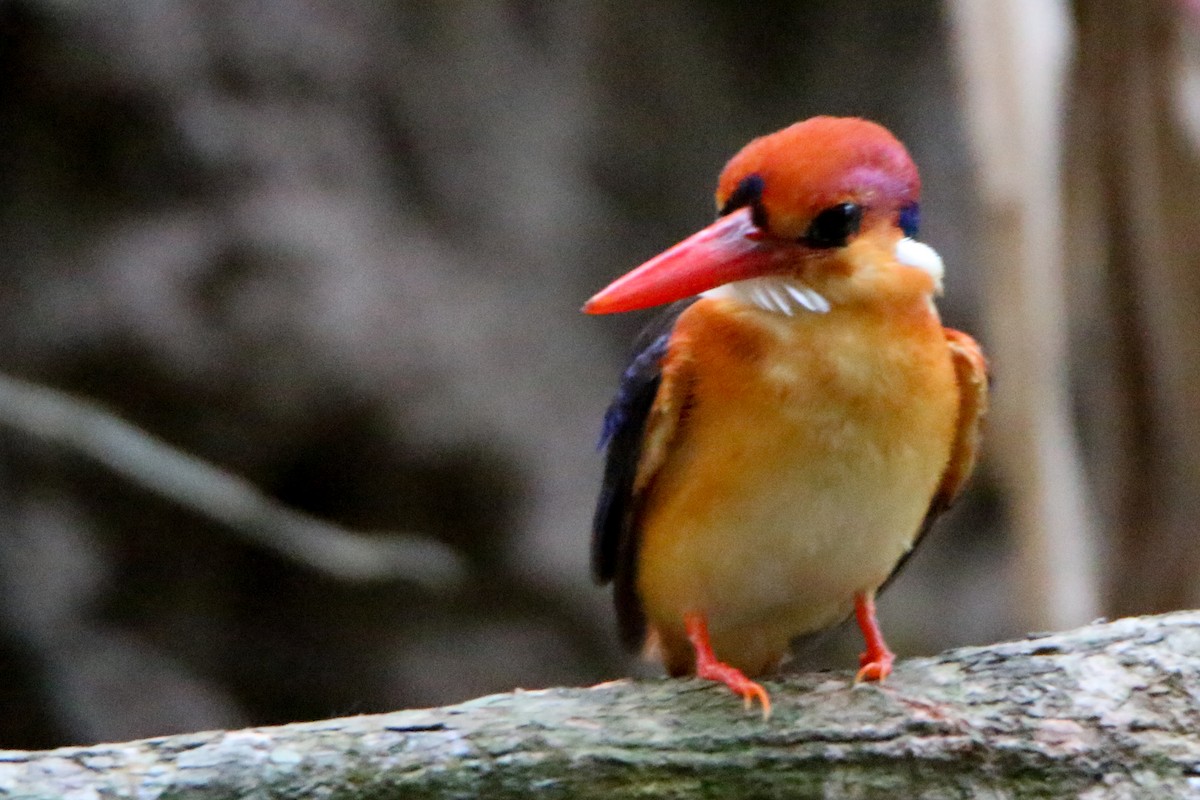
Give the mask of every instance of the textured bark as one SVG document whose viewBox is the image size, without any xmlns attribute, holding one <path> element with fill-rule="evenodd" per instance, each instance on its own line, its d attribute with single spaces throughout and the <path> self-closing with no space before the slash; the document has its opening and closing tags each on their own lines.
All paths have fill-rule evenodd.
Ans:
<svg viewBox="0 0 1200 800">
<path fill-rule="evenodd" d="M 901 663 L 886 686 L 852 685 L 849 672 L 802 674 L 769 683 L 777 709 L 769 722 L 743 709 L 726 691 L 695 681 L 622 681 L 585 689 L 552 689 L 490 696 L 449 707 L 228 732 L 219 731 L 46 752 L 0 752 L 0 795 L 135 798 L 298 797 L 613 797 L 1063 798 L 1179 797 L 1200 795 L 1200 611 L 1158 617 L 1134 618 L 987 647 L 967 648 Z"/>
</svg>

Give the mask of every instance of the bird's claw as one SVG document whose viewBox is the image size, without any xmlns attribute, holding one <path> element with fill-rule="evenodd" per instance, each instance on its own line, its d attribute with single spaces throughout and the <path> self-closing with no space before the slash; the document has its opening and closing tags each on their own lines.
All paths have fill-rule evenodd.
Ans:
<svg viewBox="0 0 1200 800">
<path fill-rule="evenodd" d="M 771 713 L 771 702 L 768 694 L 764 688 L 756 682 L 747 679 L 745 686 L 739 689 L 731 687 L 734 691 L 742 696 L 743 700 L 744 710 L 750 711 L 756 699 L 762 707 L 762 713 L 764 721 L 769 720 Z"/>
<path fill-rule="evenodd" d="M 881 652 L 873 652 L 869 650 L 860 655 L 860 668 L 856 674 L 855 683 L 866 682 L 880 682 L 890 675 L 893 670 L 895 655 L 886 649 Z"/>
<path fill-rule="evenodd" d="M 723 683 L 732 691 L 743 699 L 744 709 L 750 710 L 756 700 L 761 705 L 764 722 L 770 718 L 772 708 L 769 694 L 762 685 L 746 677 L 740 670 L 722 663 L 708 665 L 698 673 L 699 677 Z"/>
</svg>

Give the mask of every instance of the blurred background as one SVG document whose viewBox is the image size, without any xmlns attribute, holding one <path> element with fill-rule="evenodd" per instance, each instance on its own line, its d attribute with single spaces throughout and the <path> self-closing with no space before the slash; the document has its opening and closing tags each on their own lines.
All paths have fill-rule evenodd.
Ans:
<svg viewBox="0 0 1200 800">
<path fill-rule="evenodd" d="M 968 492 L 881 601 L 884 628 L 903 657 L 1116 615 L 1184 608 L 1200 601 L 1197 490 L 1200 486 L 1200 192 L 1200 3 L 1106 0 L 721 2 L 342 2 L 318 0 L 0 0 L 0 620 L 0 747 L 31 748 L 449 703 L 490 692 L 657 674 L 619 652 L 607 594 L 590 583 L 587 562 L 590 517 L 602 463 L 594 443 L 630 341 L 648 315 L 589 319 L 577 309 L 596 288 L 709 221 L 716 172 L 749 139 L 814 114 L 862 115 L 883 122 L 908 144 L 925 180 L 922 236 L 948 263 L 944 320 L 979 337 L 994 363 L 994 405 L 983 461 Z M 855 630 L 839 630 L 796 648 L 800 668 L 850 668 L 860 645 Z M 275 502 L 360 534 L 321 529 L 254 496 L 244 512 L 248 484 Z M 223 469 L 220 475 L 163 453 L 156 440 Z M 149 441 L 76 401 L 96 404 L 156 438 Z"/>
</svg>

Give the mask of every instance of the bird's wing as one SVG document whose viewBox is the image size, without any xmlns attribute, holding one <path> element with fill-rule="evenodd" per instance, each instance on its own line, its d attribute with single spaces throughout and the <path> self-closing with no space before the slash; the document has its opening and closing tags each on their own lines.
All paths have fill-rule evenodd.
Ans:
<svg viewBox="0 0 1200 800">
<path fill-rule="evenodd" d="M 930 512 L 935 515 L 950 507 L 974 469 L 979 451 L 982 422 L 987 410 L 988 394 L 988 381 L 986 361 L 979 346 L 971 336 L 956 330 L 944 329 L 953 361 L 960 394 L 958 421 L 950 458 L 938 489 L 931 503 Z"/>
<path fill-rule="evenodd" d="M 982 422 L 987 410 L 988 396 L 988 380 L 986 360 L 979 346 L 971 336 L 959 331 L 946 328 L 945 333 L 955 371 L 959 394 L 959 406 L 956 430 L 949 458 L 938 487 L 933 496 L 919 531 L 910 549 L 900 560 L 885 583 L 884 588 L 894 579 L 938 517 L 952 506 L 975 467 L 980 446 Z"/>
<path fill-rule="evenodd" d="M 641 493 L 662 464 L 686 402 L 687 382 L 678 359 L 672 359 L 673 367 L 664 368 L 672 331 L 680 315 L 695 301 L 690 299 L 672 305 L 639 336 L 631 361 L 622 376 L 618 391 L 605 415 L 600 447 L 607 447 L 604 477 L 593 521 L 592 556 L 592 575 L 599 584 L 614 582 L 614 599 L 622 642 L 631 649 L 642 646 L 646 625 L 636 590 L 636 563 L 638 547 L 637 518 Z"/>
</svg>

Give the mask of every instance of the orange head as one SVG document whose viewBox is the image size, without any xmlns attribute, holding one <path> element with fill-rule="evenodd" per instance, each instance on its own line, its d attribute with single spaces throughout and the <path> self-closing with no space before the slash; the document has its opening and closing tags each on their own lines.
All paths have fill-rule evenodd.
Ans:
<svg viewBox="0 0 1200 800">
<path fill-rule="evenodd" d="M 816 117 L 754 140 L 730 160 L 720 175 L 716 194 L 718 221 L 610 284 L 583 307 L 587 313 L 616 313 L 667 303 L 729 283 L 766 276 L 802 276 L 817 269 L 835 270 L 846 261 L 836 257 L 859 236 L 882 233 L 897 242 L 915 234 L 920 187 L 918 171 L 903 145 L 883 126 L 858 118 Z M 909 241 L 907 263 L 940 276 L 940 259 L 929 249 Z M 904 264 L 905 256 L 897 249 L 897 258 Z"/>
</svg>

